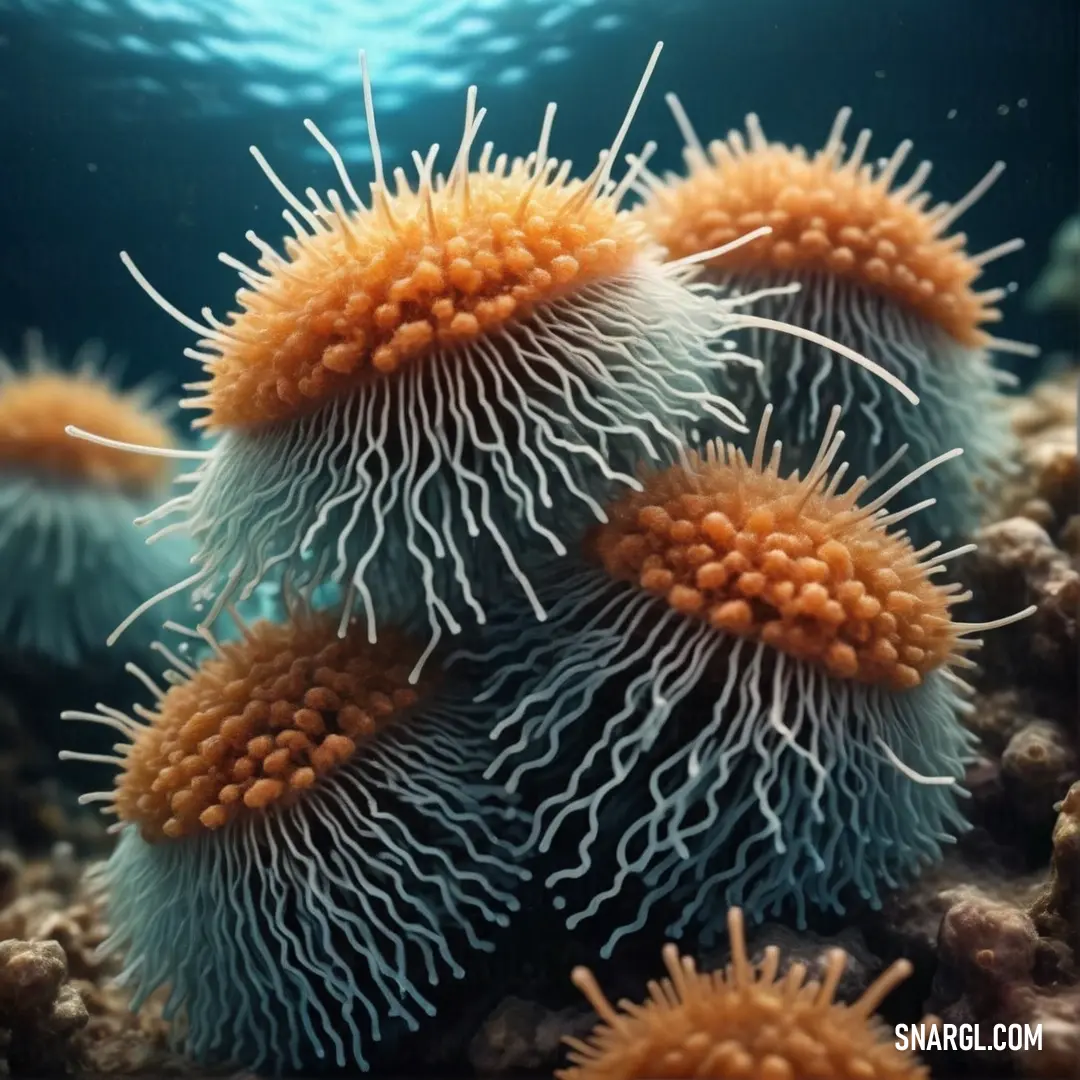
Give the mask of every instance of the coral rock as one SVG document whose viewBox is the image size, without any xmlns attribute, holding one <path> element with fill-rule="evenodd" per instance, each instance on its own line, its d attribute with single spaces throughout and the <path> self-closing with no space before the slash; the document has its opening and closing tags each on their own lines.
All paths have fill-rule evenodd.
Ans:
<svg viewBox="0 0 1080 1080">
<path fill-rule="evenodd" d="M 0 1008 L 6 1009 L 9 1015 L 39 1009 L 54 1001 L 67 975 L 66 956 L 57 942 L 28 942 L 9 940 L 0 943 Z"/>
<path fill-rule="evenodd" d="M 866 929 L 866 940 L 872 951 L 880 957 L 905 956 L 915 964 L 915 979 L 932 979 L 936 972 L 951 975 L 953 953 L 942 948 L 940 940 L 945 915 L 960 904 L 973 904 L 975 910 L 1004 907 L 1018 910 L 1032 903 L 1043 883 L 1042 877 L 1034 880 L 1021 874 L 1016 866 L 1004 867 L 1000 861 L 1001 851 L 991 847 L 986 851 L 973 851 L 970 844 L 963 843 L 947 855 L 939 866 L 930 868 L 908 887 L 886 897 L 881 913 L 873 917 Z M 960 992 L 960 987 L 951 987 L 955 991 L 950 998 L 943 992 L 928 1003 L 930 1011 L 937 1013 Z M 962 919 L 959 930 L 966 930 Z"/>
<path fill-rule="evenodd" d="M 964 718 L 964 725 L 978 736 L 985 752 L 996 760 L 1000 758 L 1013 736 L 1036 718 L 1028 695 L 1015 688 L 976 693 L 973 712 Z"/>
<path fill-rule="evenodd" d="M 1030 821 L 1039 822 L 1051 818 L 1054 804 L 1065 794 L 1071 783 L 1079 778 L 1077 752 L 1062 728 L 1050 721 L 1035 721 L 1026 725 L 1011 738 L 1002 756 L 1001 768 L 1012 797 L 1012 806 Z"/>
<path fill-rule="evenodd" d="M 191 1064 L 170 1051 L 162 997 L 152 997 L 137 1015 L 130 1011 L 130 995 L 111 983 L 117 965 L 95 954 L 106 933 L 98 904 L 69 845 L 55 844 L 50 858 L 24 863 L 9 853 L 0 856 L 0 881 L 7 872 L 6 892 L 0 903 L 0 1039 L 0 1076 L 5 1056 L 13 1073 L 55 1075 L 75 1066 L 92 1075 L 138 1074 L 163 1076 L 191 1072 Z M 20 986 L 29 983 L 29 992 Z"/>
<path fill-rule="evenodd" d="M 1032 907 L 1031 915 L 1042 932 L 1068 942 L 1077 952 L 1077 959 L 1080 963 L 1080 781 L 1073 784 L 1059 807 L 1060 812 L 1053 834 L 1053 854 L 1049 885 Z"/>
<path fill-rule="evenodd" d="M 1016 514 L 1032 517 L 1051 531 L 1062 526 L 1080 513 L 1080 470 L 1077 453 L 1078 395 L 1080 380 L 1072 364 L 1063 374 L 1042 380 L 1028 395 L 1017 398 L 1011 411 L 1012 426 L 1019 443 L 1019 469 L 1003 488 L 998 510 L 1000 517 Z"/>
<path fill-rule="evenodd" d="M 1007 629 L 989 639 L 980 662 L 998 683 L 1035 687 L 1053 693 L 1059 710 L 1064 706 L 1064 715 L 1075 718 L 1077 634 L 1077 614 L 1080 609 L 1080 571 L 1068 555 L 1056 547 L 1045 529 L 1027 518 L 1014 517 L 983 528 L 977 535 L 978 550 L 971 570 L 978 596 L 992 601 L 993 609 L 982 612 L 988 619 L 1014 611 L 1018 603 L 1034 602 L 1038 611 L 1019 629 Z"/>
<path fill-rule="evenodd" d="M 1055 1080 L 1080 1080 L 1080 985 L 1058 992 L 1044 993 L 1027 986 L 1020 986 L 1010 996 L 1010 1017 L 1014 1021 L 1042 1027 L 1042 1048 L 1021 1051 L 1016 1054 L 1020 1075 L 1026 1078 L 1045 1078 Z"/>
<path fill-rule="evenodd" d="M 7 940 L 0 943 L 0 1029 L 7 1031 L 7 1061 L 10 1071 L 16 1075 L 56 1075 L 72 1063 L 77 1054 L 71 1036 L 88 1022 L 88 1013 L 78 991 L 67 983 L 67 963 L 63 949 L 54 941 L 37 941 Z"/>
<path fill-rule="evenodd" d="M 576 1008 L 554 1011 L 533 1002 L 510 996 L 503 1001 L 487 1019 L 469 1047 L 469 1061 L 480 1074 L 501 1076 L 517 1071 L 542 1069 L 547 1072 L 554 1068 L 560 1056 L 562 1039 L 567 1035 L 584 1037 L 596 1021 L 590 1011 Z"/>
<path fill-rule="evenodd" d="M 988 986 L 1028 980 L 1034 966 L 1038 936 L 1034 925 L 1028 916 L 1010 905 L 986 898 L 973 896 L 953 905 L 945 914 L 939 934 L 939 946 L 944 960 L 963 976 L 967 982 Z"/>
</svg>

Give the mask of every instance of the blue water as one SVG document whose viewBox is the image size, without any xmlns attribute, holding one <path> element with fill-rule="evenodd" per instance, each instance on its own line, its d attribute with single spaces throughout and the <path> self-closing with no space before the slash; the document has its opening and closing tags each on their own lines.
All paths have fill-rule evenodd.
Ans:
<svg viewBox="0 0 1080 1080">
<path fill-rule="evenodd" d="M 116 255 L 127 247 L 150 279 L 181 308 L 227 310 L 238 281 L 215 257 L 220 249 L 247 258 L 247 228 L 274 242 L 283 234 L 280 201 L 247 152 L 256 142 L 288 184 L 300 189 L 335 184 L 332 166 L 301 126 L 309 115 L 336 141 L 362 182 L 369 155 L 356 50 L 368 49 L 385 160 L 408 166 L 408 151 L 441 142 L 444 166 L 461 133 L 465 86 L 474 81 L 489 112 L 480 136 L 515 154 L 534 147 L 545 102 L 560 102 L 551 150 L 589 166 L 616 129 L 654 41 L 667 45 L 629 141 L 660 140 L 660 167 L 677 165 L 680 141 L 662 100 L 665 90 L 677 91 L 702 134 L 721 133 L 756 110 L 770 135 L 814 146 L 823 140 L 838 106 L 853 105 L 855 124 L 874 128 L 874 151 L 887 155 L 904 136 L 916 140 L 915 154 L 935 161 L 932 192 L 946 200 L 959 196 L 999 157 L 1010 167 L 991 195 L 963 220 L 976 251 L 1021 234 L 1029 247 L 992 268 L 989 285 L 1017 283 L 1003 332 L 1054 349 L 1074 345 L 1071 319 L 1028 315 L 1020 294 L 1042 266 L 1051 232 L 1077 204 L 1077 15 L 1073 0 L 561 0 L 49 0 L 0 0 L 0 346 L 15 352 L 24 327 L 35 324 L 66 351 L 94 335 L 128 355 L 135 372 L 165 372 L 179 383 L 194 367 L 180 355 L 191 336 L 157 310 L 128 277 Z"/>
</svg>

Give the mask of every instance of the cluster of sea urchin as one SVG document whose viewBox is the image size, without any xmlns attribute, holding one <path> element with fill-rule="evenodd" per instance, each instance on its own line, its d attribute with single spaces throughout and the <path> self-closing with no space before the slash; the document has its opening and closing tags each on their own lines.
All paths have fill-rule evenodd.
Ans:
<svg viewBox="0 0 1080 1080">
<path fill-rule="evenodd" d="M 0 637 L 6 650 L 40 656 L 67 666 L 85 664 L 103 649 L 107 634 L 132 607 L 161 592 L 182 570 L 187 552 L 177 539 L 147 548 L 131 519 L 152 507 L 171 480 L 171 464 L 165 456 L 134 457 L 107 446 L 76 442 L 65 436 L 66 425 L 91 427 L 117 440 L 135 442 L 168 454 L 175 444 L 165 416 L 148 385 L 122 393 L 98 343 L 88 342 L 66 367 L 49 355 L 39 332 L 26 334 L 23 362 L 16 366 L 0 355 L 0 566 L 5 567 L 0 592 Z M 136 652 L 148 642 L 127 642 Z"/>
<path fill-rule="evenodd" d="M 725 880 L 757 912 L 766 904 L 834 903 L 847 883 L 871 899 L 962 825 L 951 794 L 966 744 L 955 715 L 966 627 L 949 619 L 956 592 L 930 581 L 948 556 L 913 549 L 884 502 L 950 453 L 860 506 L 875 476 L 841 489 L 835 414 L 805 477 L 779 475 L 778 452 L 765 464 L 763 421 L 752 458 L 716 443 L 687 456 L 694 432 L 722 424 L 743 432 L 743 412 L 718 392 L 720 372 L 757 362 L 727 347 L 735 330 L 779 330 L 839 352 L 916 402 L 899 377 L 844 344 L 746 310 L 754 298 L 695 281 L 696 268 L 720 249 L 673 257 L 622 201 L 643 176 L 648 153 L 633 157 L 621 181 L 611 176 L 659 46 L 615 138 L 583 180 L 548 152 L 554 106 L 547 107 L 537 150 L 512 161 L 486 144 L 470 165 L 482 113 L 470 88 L 463 137 L 448 175 L 435 174 L 435 151 L 414 155 L 416 186 L 398 168 L 386 184 L 364 56 L 360 56 L 374 169 L 370 202 L 362 201 L 338 152 L 310 120 L 306 125 L 335 163 L 344 192 L 292 194 L 256 149 L 255 158 L 288 204 L 283 254 L 253 235 L 258 267 L 221 256 L 242 274 L 238 313 L 197 322 L 173 308 L 123 256 L 142 287 L 200 338 L 199 425 L 218 434 L 183 494 L 151 518 L 177 512 L 195 540 L 195 572 L 161 592 L 203 602 L 202 659 L 170 658 L 165 687 L 141 672 L 152 706 L 73 714 L 120 730 L 117 790 L 92 794 L 119 816 L 120 845 L 104 871 L 114 937 L 141 996 L 167 983 L 195 1054 L 286 1068 L 329 1056 L 340 1065 L 365 1065 L 366 1042 L 430 1009 L 421 984 L 462 968 L 453 951 L 514 910 L 522 855 L 548 848 L 565 820 L 586 813 L 583 864 L 611 805 L 616 876 L 646 875 L 638 926 L 652 907 L 674 900 L 676 917 L 710 927 L 712 895 Z M 283 617 L 246 624 L 236 606 L 270 585 L 288 598 Z M 445 635 L 478 635 L 479 672 L 435 654 Z M 487 782 L 514 759 L 541 782 L 528 792 Z M 621 711 L 594 704 L 599 687 L 629 677 Z M 240 639 L 221 644 L 211 631 L 225 611 L 237 621 Z M 667 722 L 691 693 L 709 707 Z M 129 441 L 81 432 L 94 443 L 132 450 Z M 596 894 L 572 919 L 594 910 L 611 892 Z M 328 588 L 337 599 L 323 610 L 314 597 Z"/>
<path fill-rule="evenodd" d="M 190 353 L 210 375 L 184 405 L 207 410 L 194 424 L 220 436 L 193 478 L 192 490 L 162 507 L 161 516 L 180 514 L 196 542 L 195 573 L 162 594 L 191 590 L 195 601 L 209 601 L 205 624 L 276 572 L 301 587 L 332 582 L 344 588 L 343 624 L 359 609 L 375 635 L 382 621 L 427 628 L 430 644 L 486 618 L 488 605 L 510 584 L 525 596 L 539 620 L 546 615 L 520 559 L 535 545 L 561 556 L 576 543 L 587 521 L 604 519 L 601 503 L 615 487 L 637 487 L 632 473 L 640 459 L 668 462 L 702 419 L 743 431 L 743 413 L 711 387 L 716 370 L 752 360 L 725 349 L 724 334 L 749 326 L 782 326 L 691 284 L 696 265 L 717 252 L 670 260 L 622 205 L 641 160 L 616 184 L 611 173 L 660 50 L 655 51 L 613 143 L 584 180 L 547 152 L 555 108 L 549 104 L 536 151 L 512 161 L 485 143 L 474 170 L 469 160 L 483 114 L 469 90 L 463 136 L 448 177 L 434 174 L 435 151 L 415 155 L 417 188 L 397 168 L 393 193 L 385 182 L 366 67 L 364 83 L 375 175 L 370 206 L 362 202 L 336 149 L 310 120 L 306 125 L 334 161 L 350 207 L 334 189 L 307 205 L 288 190 L 256 148 L 253 155 L 288 205 L 283 215 L 293 229 L 281 255 L 251 232 L 247 236 L 260 254 L 257 269 L 222 255 L 242 276 L 238 311 L 222 323 L 204 311 L 205 325 L 172 308 L 124 254 L 126 264 L 149 295 L 201 338 Z M 782 328 L 842 352 L 916 399 L 899 381 L 851 349 L 797 326 Z M 154 605 L 153 599 L 132 613 L 130 622 Z"/>
</svg>

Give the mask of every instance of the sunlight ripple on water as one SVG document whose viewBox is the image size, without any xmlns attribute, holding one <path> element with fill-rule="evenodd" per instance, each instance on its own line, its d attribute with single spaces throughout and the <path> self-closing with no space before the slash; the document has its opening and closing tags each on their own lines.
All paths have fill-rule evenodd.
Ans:
<svg viewBox="0 0 1080 1080">
<path fill-rule="evenodd" d="M 476 80 L 505 85 L 523 81 L 536 65 L 564 63 L 572 57 L 572 42 L 579 33 L 612 30 L 622 24 L 622 16 L 593 0 L 396 0 L 392 3 L 360 5 L 351 0 L 111 0 L 21 0 L 26 11 L 55 17 L 63 7 L 67 32 L 84 47 L 138 61 L 130 84 L 141 93 L 171 93 L 184 89 L 203 113 L 227 114 L 243 107 L 244 100 L 282 107 L 325 100 L 356 83 L 355 47 L 363 46 L 376 61 L 382 110 L 398 109 L 416 92 L 454 90 Z M 192 78 L 212 81 L 214 93 L 193 94 Z"/>
</svg>

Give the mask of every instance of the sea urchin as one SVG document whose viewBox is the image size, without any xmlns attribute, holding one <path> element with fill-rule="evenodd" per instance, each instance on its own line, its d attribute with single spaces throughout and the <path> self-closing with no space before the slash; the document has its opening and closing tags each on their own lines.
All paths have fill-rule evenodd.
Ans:
<svg viewBox="0 0 1080 1080">
<path fill-rule="evenodd" d="M 753 329 L 747 346 L 762 366 L 717 369 L 715 388 L 754 416 L 770 401 L 793 468 L 808 468 L 832 404 L 843 408 L 852 466 L 873 473 L 902 445 L 911 443 L 911 465 L 959 445 L 966 452 L 911 485 L 894 510 L 934 495 L 938 502 L 916 525 L 927 540 L 965 533 L 979 520 L 980 490 L 1008 462 L 1009 430 L 997 387 L 1009 377 L 992 365 L 990 352 L 1038 353 L 1033 347 L 992 336 L 985 328 L 1002 317 L 995 304 L 1006 295 L 1004 288 L 977 291 L 975 283 L 989 263 L 1023 246 L 1017 238 L 975 255 L 965 251 L 966 236 L 949 230 L 987 191 L 1005 167 L 1000 161 L 957 203 L 928 206 L 926 161 L 901 183 L 897 178 L 913 143 L 904 141 L 887 161 L 866 162 L 871 131 L 862 130 L 849 152 L 841 141 L 852 110 L 840 110 L 824 147 L 815 153 L 767 140 L 757 116 L 748 116 L 745 135 L 737 130 L 703 147 L 675 95 L 667 96 L 685 139 L 686 175 L 659 178 L 645 171 L 640 189 L 646 198 L 636 215 L 674 259 L 705 251 L 766 225 L 769 231 L 705 267 L 706 277 L 726 291 L 759 293 L 757 311 L 811 328 L 867 355 L 918 392 L 923 404 L 914 410 L 883 390 L 857 366 L 835 362 L 829 351 L 803 339 Z"/>
<path fill-rule="evenodd" d="M 622 1000 L 616 1010 L 587 968 L 576 968 L 571 977 L 602 1019 L 588 1040 L 569 1039 L 571 1067 L 556 1072 L 557 1080 L 725 1080 L 736 1077 L 760 1080 L 924 1080 L 930 1075 L 912 1054 L 897 1049 L 874 1013 L 880 1003 L 912 970 L 910 962 L 899 959 L 887 969 L 849 1006 L 833 999 L 847 960 L 842 950 L 829 950 L 822 982 L 806 981 L 806 966 L 796 963 L 781 977 L 779 949 L 767 947 L 761 965 L 751 965 L 746 948 L 742 912 L 734 907 L 726 916 L 732 956 L 726 972 L 699 973 L 692 958 L 680 957 L 674 944 L 662 950 L 669 978 L 649 983 L 649 998 L 641 1005 Z"/>
<path fill-rule="evenodd" d="M 131 519 L 153 506 L 172 478 L 172 464 L 163 456 L 134 457 L 109 447 L 71 440 L 64 435 L 67 424 L 91 428 L 115 440 L 135 442 L 168 455 L 175 443 L 163 414 L 146 386 L 125 392 L 118 389 L 97 342 L 83 346 L 67 369 L 50 358 L 37 331 L 26 334 L 25 363 L 17 368 L 0 356 L 0 563 L 5 569 L 0 590 L 0 635 L 8 646 L 74 666 L 105 647 L 106 636 L 129 610 L 169 585 L 183 570 L 185 552 L 175 540 L 148 548 Z"/>
<path fill-rule="evenodd" d="M 404 635 L 389 631 L 373 646 L 357 623 L 339 638 L 336 613 L 313 614 L 293 601 L 287 622 L 240 624 L 240 640 L 222 644 L 204 630 L 209 655 L 196 666 L 160 646 L 172 665 L 163 691 L 145 673 L 140 676 L 156 703 L 131 715 L 99 704 L 97 713 L 69 712 L 64 717 L 111 726 L 125 737 L 114 758 L 68 751 L 63 757 L 113 763 L 120 769 L 115 790 L 85 795 L 118 815 L 121 838 L 102 874 L 112 935 L 102 948 L 124 954 L 122 980 L 136 987 L 135 1008 L 158 986 L 170 986 L 168 1015 L 183 1012 L 188 1050 L 199 1060 L 223 1059 L 254 1068 L 304 1068 L 327 1056 L 339 1066 L 366 1067 L 364 1040 L 381 1038 L 396 1018 L 415 1031 L 418 1014 L 434 1011 L 421 988 L 444 972 L 464 974 L 453 947 L 492 948 L 477 931 L 484 924 L 503 925 L 517 902 L 506 888 L 527 875 L 506 857 L 502 835 L 518 816 L 498 790 L 482 782 L 483 763 L 491 757 L 483 718 L 452 703 L 430 673 L 415 687 L 407 681 L 418 650 Z"/>
<path fill-rule="evenodd" d="M 842 897 L 849 888 L 876 905 L 882 885 L 893 886 L 940 853 L 940 845 L 965 826 L 954 796 L 973 739 L 957 719 L 966 686 L 951 669 L 969 665 L 970 634 L 1025 617 L 1032 609 L 991 624 L 953 622 L 951 608 L 968 597 L 934 579 L 961 549 L 937 554 L 938 542 L 918 551 L 895 525 L 920 507 L 889 513 L 891 498 L 955 451 L 913 470 L 875 498 L 866 494 L 882 477 L 860 478 L 841 490 L 846 465 L 833 468 L 843 437 L 835 408 L 808 473 L 781 474 L 779 441 L 766 461 L 767 408 L 751 456 L 716 441 L 667 470 L 642 475 L 643 488 L 607 505 L 608 523 L 596 528 L 587 543 L 591 566 L 550 576 L 543 588 L 552 613 L 542 629 L 509 608 L 490 625 L 491 645 L 458 658 L 481 661 L 489 673 L 482 697 L 495 700 L 515 688 L 493 733 L 501 748 L 487 775 L 503 777 L 511 791 L 539 776 L 533 831 L 524 848 L 537 844 L 558 865 L 547 881 L 564 892 L 588 874 L 577 901 L 560 894 L 572 927 L 618 898 L 624 917 L 615 919 L 604 956 L 660 902 L 675 896 L 678 913 L 670 932 L 709 922 L 707 913 L 732 902 L 746 906 L 755 917 L 791 904 L 803 922 L 806 904 L 843 910 Z"/>
</svg>

